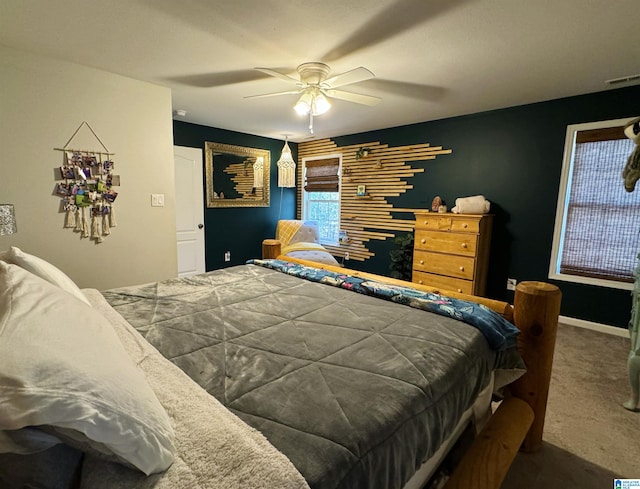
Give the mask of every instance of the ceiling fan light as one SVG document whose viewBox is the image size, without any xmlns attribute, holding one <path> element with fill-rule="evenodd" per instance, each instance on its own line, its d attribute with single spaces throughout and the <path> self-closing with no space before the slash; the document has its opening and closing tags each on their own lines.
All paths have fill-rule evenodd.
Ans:
<svg viewBox="0 0 640 489">
<path fill-rule="evenodd" d="M 300 98 L 294 107 L 294 109 L 299 115 L 303 115 L 307 114 L 311 111 L 313 103 L 313 96 L 309 91 L 305 91 Z"/>
<path fill-rule="evenodd" d="M 319 92 L 314 98 L 312 107 L 314 116 L 326 113 L 331 107 L 331 105 L 329 101 L 325 95 Z"/>
</svg>

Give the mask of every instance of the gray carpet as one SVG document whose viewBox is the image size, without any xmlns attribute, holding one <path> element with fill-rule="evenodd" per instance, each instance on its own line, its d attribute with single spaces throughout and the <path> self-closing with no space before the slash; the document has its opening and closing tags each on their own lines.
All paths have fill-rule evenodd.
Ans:
<svg viewBox="0 0 640 489">
<path fill-rule="evenodd" d="M 543 439 L 544 443 L 540 451 L 533 454 L 518 454 L 501 489 L 531 489 L 535 488 L 554 489 L 592 489 L 613 488 L 613 478 L 640 478 L 640 414 L 625 410 L 621 405 L 630 395 L 626 366 L 630 343 L 628 337 L 621 337 L 561 324 L 558 331 Z"/>
</svg>

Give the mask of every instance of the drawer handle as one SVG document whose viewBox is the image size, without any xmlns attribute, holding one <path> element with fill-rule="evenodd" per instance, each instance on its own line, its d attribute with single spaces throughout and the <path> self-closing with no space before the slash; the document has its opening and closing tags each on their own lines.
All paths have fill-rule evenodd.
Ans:
<svg viewBox="0 0 640 489">
<path fill-rule="evenodd" d="M 462 293 L 462 289 L 459 288 L 457 289 L 458 293 Z"/>
<path fill-rule="evenodd" d="M 462 248 L 466 249 L 468 245 L 466 243 L 462 243 L 461 246 Z"/>
<path fill-rule="evenodd" d="M 422 266 L 424 264 L 424 260 L 420 260 L 419 262 Z"/>
<path fill-rule="evenodd" d="M 424 281 L 420 280 L 419 279 L 418 284 L 422 285 L 424 283 L 422 282 Z"/>
<path fill-rule="evenodd" d="M 460 271 L 464 271 L 464 266 L 460 266 L 459 269 Z"/>
<path fill-rule="evenodd" d="M 463 223 L 462 227 L 465 228 L 469 227 L 468 226 L 468 224 L 467 223 Z"/>
<path fill-rule="evenodd" d="M 421 243 L 424 244 L 426 243 L 426 239 L 422 238 L 424 239 L 421 239 Z"/>
<path fill-rule="evenodd" d="M 427 225 L 428 223 L 428 222 L 426 219 L 424 222 L 424 225 Z"/>
</svg>

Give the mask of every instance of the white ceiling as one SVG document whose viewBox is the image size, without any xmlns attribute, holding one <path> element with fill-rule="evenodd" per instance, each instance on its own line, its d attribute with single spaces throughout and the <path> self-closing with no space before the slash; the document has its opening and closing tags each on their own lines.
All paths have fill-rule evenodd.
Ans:
<svg viewBox="0 0 640 489">
<path fill-rule="evenodd" d="M 174 119 L 281 139 L 287 133 L 293 142 L 308 139 L 308 120 L 293 111 L 296 95 L 246 100 L 244 96 L 292 89 L 285 81 L 257 72 L 254 67 L 272 68 L 296 76 L 295 66 L 307 61 L 323 61 L 331 66 L 333 75 L 364 65 L 377 77 L 342 89 L 383 97 L 381 103 L 373 108 L 334 99 L 331 111 L 314 119 L 314 137 L 324 138 L 437 119 L 609 89 L 604 81 L 640 73 L 639 0 L 100 0 L 0 0 L 0 44 L 61 59 L 169 87 L 172 91 L 173 108 L 187 110 L 187 116 Z"/>
</svg>

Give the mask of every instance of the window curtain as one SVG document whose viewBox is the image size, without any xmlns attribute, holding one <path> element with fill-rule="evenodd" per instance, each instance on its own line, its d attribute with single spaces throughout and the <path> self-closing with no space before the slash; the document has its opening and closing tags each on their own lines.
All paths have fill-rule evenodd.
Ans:
<svg viewBox="0 0 640 489">
<path fill-rule="evenodd" d="M 625 137 L 622 127 L 581 131 L 576 134 L 573 165 L 560 264 L 560 273 L 624 282 L 632 282 L 640 244 L 640 192 L 629 193 L 624 190 L 621 173 L 627 158 L 634 149 L 634 143 Z"/>
<path fill-rule="evenodd" d="M 337 192 L 339 189 L 339 158 L 331 158 L 327 159 L 305 161 L 305 183 L 304 190 L 307 192 Z"/>
</svg>

